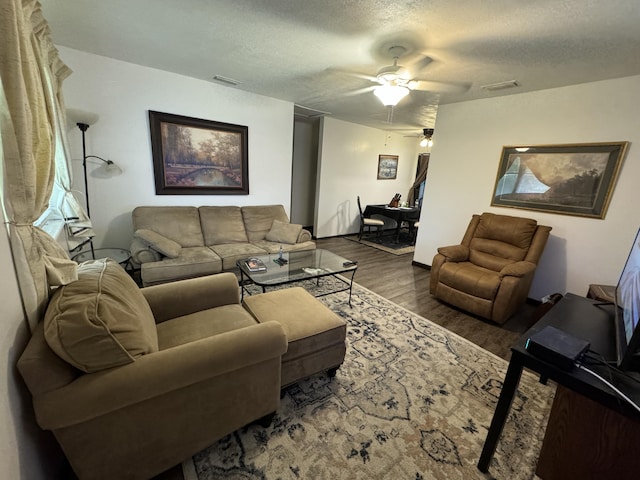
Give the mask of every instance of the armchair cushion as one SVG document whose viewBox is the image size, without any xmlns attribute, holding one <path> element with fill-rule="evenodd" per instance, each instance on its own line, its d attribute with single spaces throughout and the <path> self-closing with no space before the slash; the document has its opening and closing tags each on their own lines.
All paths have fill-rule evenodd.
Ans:
<svg viewBox="0 0 640 480">
<path fill-rule="evenodd" d="M 447 263 L 447 268 L 440 269 L 439 281 L 444 285 L 466 293 L 471 296 L 490 300 L 494 299 L 500 285 L 501 277 L 496 272 L 473 264 L 469 262 L 460 262 L 458 263 Z"/>
<path fill-rule="evenodd" d="M 89 373 L 131 363 L 139 356 L 158 351 L 158 338 L 154 319 L 151 309 L 136 284 L 118 263 L 110 259 L 101 259 L 82 263 L 78 269 L 78 280 L 60 288 L 53 295 L 46 312 L 44 320 L 44 332 L 46 341 L 55 353 L 70 364 L 83 371 Z"/>
<path fill-rule="evenodd" d="M 270 230 L 267 234 L 265 238 L 267 241 L 284 243 L 289 244 L 295 244 L 302 230 L 302 226 L 301 225 L 284 222 L 274 219 Z"/>
<path fill-rule="evenodd" d="M 480 220 L 473 237 L 494 240 L 512 245 L 526 252 L 529 248 L 534 234 L 537 228 L 537 221 L 533 219 L 494 214 L 486 212 L 480 216 Z"/>
<path fill-rule="evenodd" d="M 139 229 L 134 233 L 134 237 L 139 239 L 152 249 L 169 258 L 177 258 L 182 250 L 182 246 L 176 242 L 166 237 L 151 230 L 145 229 Z"/>
<path fill-rule="evenodd" d="M 438 248 L 438 252 L 445 257 L 447 262 L 460 262 L 467 261 L 469 257 L 469 248 L 464 245 L 452 245 L 450 246 L 442 247 Z"/>
</svg>

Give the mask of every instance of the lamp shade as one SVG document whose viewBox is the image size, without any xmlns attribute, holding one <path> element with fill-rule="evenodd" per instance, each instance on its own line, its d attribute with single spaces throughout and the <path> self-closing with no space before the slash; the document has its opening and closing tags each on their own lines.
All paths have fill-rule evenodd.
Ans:
<svg viewBox="0 0 640 480">
<path fill-rule="evenodd" d="M 374 93 L 380 100 L 385 106 L 395 106 L 403 98 L 409 93 L 409 89 L 403 86 L 386 84 L 378 87 L 374 89 Z"/>
<path fill-rule="evenodd" d="M 98 178 L 110 178 L 122 174 L 122 169 L 116 164 L 113 161 L 101 159 L 103 162 L 99 168 L 95 169 L 91 172 L 91 176 Z M 95 156 L 92 158 L 96 158 Z"/>
</svg>

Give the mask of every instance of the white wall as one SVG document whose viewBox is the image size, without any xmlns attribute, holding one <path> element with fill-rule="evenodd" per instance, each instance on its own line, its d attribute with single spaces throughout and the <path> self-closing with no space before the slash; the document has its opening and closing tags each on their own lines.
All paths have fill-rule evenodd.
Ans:
<svg viewBox="0 0 640 480">
<path fill-rule="evenodd" d="M 542 91 L 440 106 L 438 115 L 414 260 L 429 266 L 439 246 L 459 243 L 472 214 L 485 211 L 534 218 L 540 223 L 552 226 L 551 236 L 538 268 L 529 297 L 537 299 L 554 292 L 586 295 L 590 283 L 615 284 L 640 224 L 640 189 L 638 185 L 640 178 L 640 76 L 630 77 Z M 604 220 L 490 206 L 502 146 L 600 142 L 627 141 L 631 142 Z"/>
<path fill-rule="evenodd" d="M 402 202 L 406 200 L 408 191 L 415 179 L 418 151 L 418 139 L 341 121 L 325 116 L 321 125 L 321 139 L 319 171 L 319 181 L 316 222 L 316 236 L 320 238 L 358 232 L 359 228 L 358 210 L 356 196 L 360 196 L 363 210 L 366 204 L 377 204 L 388 203 L 397 192 L 402 194 Z M 377 180 L 378 157 L 380 154 L 399 155 L 397 178 L 393 180 Z"/>
<path fill-rule="evenodd" d="M 16 368 L 16 363 L 30 336 L 22 307 L 6 230 L 3 227 L 0 231 L 0 272 L 0 290 L 2 294 L 0 305 L 0 350 L 2 354 L 0 361 L 0 453 L 0 479 L 41 479 L 52 478 L 59 470 L 62 457 L 51 435 L 43 432 L 36 426 L 31 402 L 31 398 Z M 0 212 L 0 218 L 5 219 Z"/>
<path fill-rule="evenodd" d="M 114 160 L 124 171 L 123 175 L 109 179 L 89 177 L 90 207 L 96 234 L 96 246 L 128 247 L 132 238 L 131 210 L 138 205 L 228 205 L 283 204 L 289 213 L 293 132 L 293 104 L 200 80 L 107 58 L 60 46 L 60 57 L 74 72 L 64 83 L 64 93 L 67 108 L 93 112 L 101 118 L 87 130 L 87 153 Z M 250 195 L 155 195 L 155 189 L 147 110 L 152 110 L 215 121 L 248 126 Z M 79 198 L 84 199 L 81 139 L 79 128 L 72 126 L 68 134 L 75 172 L 74 188 L 80 191 Z M 99 166 L 90 163 L 90 169 Z"/>
</svg>

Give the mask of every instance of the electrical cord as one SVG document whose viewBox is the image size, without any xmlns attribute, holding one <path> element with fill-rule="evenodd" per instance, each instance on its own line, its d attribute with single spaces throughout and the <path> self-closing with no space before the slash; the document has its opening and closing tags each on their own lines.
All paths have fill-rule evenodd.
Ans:
<svg viewBox="0 0 640 480">
<path fill-rule="evenodd" d="M 624 400 L 636 410 L 640 413 L 640 406 L 638 405 L 610 382 L 601 376 L 597 373 L 586 367 L 583 364 L 576 362 L 575 365 L 577 368 L 586 372 L 593 376 L 602 382 L 615 392 L 618 396 Z"/>
<path fill-rule="evenodd" d="M 609 380 L 613 382 L 613 379 L 610 373 L 615 370 L 618 375 L 622 375 L 627 379 L 640 384 L 640 377 L 632 375 L 624 371 L 620 370 L 615 367 L 615 363 L 605 360 L 603 356 L 599 353 L 590 349 L 582 355 L 584 356 L 578 360 L 578 361 L 586 364 L 586 360 L 591 360 L 593 365 L 599 364 L 607 367 L 609 375 Z"/>
</svg>

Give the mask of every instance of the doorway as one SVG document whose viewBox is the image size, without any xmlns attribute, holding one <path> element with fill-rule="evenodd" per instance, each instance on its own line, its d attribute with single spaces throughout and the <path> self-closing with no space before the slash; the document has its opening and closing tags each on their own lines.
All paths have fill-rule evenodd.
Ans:
<svg viewBox="0 0 640 480">
<path fill-rule="evenodd" d="M 309 117 L 295 114 L 294 119 L 293 146 L 291 198 L 290 222 L 302 225 L 313 233 L 316 204 L 317 174 L 320 121 L 320 117 Z"/>
</svg>

